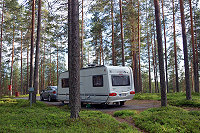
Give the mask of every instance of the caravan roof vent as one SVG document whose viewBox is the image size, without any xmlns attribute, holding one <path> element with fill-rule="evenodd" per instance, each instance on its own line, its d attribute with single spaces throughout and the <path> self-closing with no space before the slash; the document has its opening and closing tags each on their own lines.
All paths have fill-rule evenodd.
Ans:
<svg viewBox="0 0 200 133">
<path fill-rule="evenodd" d="M 96 67 L 96 64 L 88 64 L 88 67 Z"/>
</svg>

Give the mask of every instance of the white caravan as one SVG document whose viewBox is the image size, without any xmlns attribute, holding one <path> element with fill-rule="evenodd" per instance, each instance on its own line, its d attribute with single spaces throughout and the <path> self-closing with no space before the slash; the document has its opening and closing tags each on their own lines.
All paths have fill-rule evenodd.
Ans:
<svg viewBox="0 0 200 133">
<path fill-rule="evenodd" d="M 132 99 L 135 93 L 134 86 L 132 69 L 130 67 L 112 66 L 97 66 L 93 67 L 90 67 L 81 69 L 80 72 L 80 93 L 81 103 L 90 103 L 107 104 L 116 103 L 114 104 L 124 105 L 124 102 Z M 65 101 L 69 101 L 69 72 L 62 72 L 59 77 L 57 97 L 60 101 L 64 102 Z"/>
</svg>

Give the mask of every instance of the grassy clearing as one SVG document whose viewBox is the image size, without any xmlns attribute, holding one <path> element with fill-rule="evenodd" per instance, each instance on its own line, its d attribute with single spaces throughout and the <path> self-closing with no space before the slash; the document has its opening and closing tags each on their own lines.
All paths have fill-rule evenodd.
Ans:
<svg viewBox="0 0 200 133">
<path fill-rule="evenodd" d="M 182 93 L 168 93 L 167 96 L 168 104 L 175 106 L 179 106 L 192 107 L 200 107 L 200 93 L 192 93 L 192 100 L 186 100 L 186 94 L 181 92 Z M 134 98 L 136 100 L 161 100 L 161 96 L 160 93 L 144 93 L 142 94 L 136 94 Z"/>
<path fill-rule="evenodd" d="M 164 133 L 162 132 L 168 133 L 187 132 L 196 132 L 194 133 L 200 132 L 200 111 L 187 111 L 181 108 L 169 106 L 167 107 L 155 108 L 149 109 L 140 113 L 141 114 L 135 113 L 135 112 L 131 114 L 130 111 L 117 111 L 113 114 L 117 114 L 115 116 L 119 117 L 124 116 L 132 116 L 134 121 L 135 125 L 141 129 L 142 129 L 151 133 Z"/>
<path fill-rule="evenodd" d="M 1 101 L 0 106 L 0 132 L 26 132 L 35 133 L 42 132 L 40 133 L 51 132 L 68 132 L 66 133 L 75 132 L 85 132 L 89 133 L 98 132 L 106 132 L 110 133 L 121 132 L 127 133 L 128 132 L 139 132 L 135 129 L 134 131 L 129 125 L 124 123 L 120 123 L 111 116 L 98 111 L 80 111 L 80 119 L 75 120 L 68 118 L 70 117 L 70 113 L 66 105 L 60 108 L 49 106 L 39 101 L 31 107 L 30 106 L 28 100 L 18 100 L 6 98 L 0 100 Z"/>
</svg>

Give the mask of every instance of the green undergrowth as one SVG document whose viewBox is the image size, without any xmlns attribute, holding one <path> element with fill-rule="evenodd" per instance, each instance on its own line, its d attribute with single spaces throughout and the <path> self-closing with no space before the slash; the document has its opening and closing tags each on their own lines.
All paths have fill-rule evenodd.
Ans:
<svg viewBox="0 0 200 133">
<path fill-rule="evenodd" d="M 192 107 L 200 107 L 200 93 L 192 93 L 192 100 L 186 100 L 186 94 L 182 92 L 178 92 L 180 93 L 167 93 L 167 98 L 168 104 L 175 106 L 179 106 Z M 160 93 L 139 93 L 135 95 L 134 99 L 137 100 L 161 100 L 161 96 Z"/>
<path fill-rule="evenodd" d="M 72 133 L 91 133 L 96 132 L 109 133 L 122 132 L 127 133 L 138 132 L 137 130 L 132 128 L 132 127 L 125 123 L 121 123 L 116 120 L 110 115 L 97 111 L 80 111 L 80 118 L 76 120 L 70 118 L 70 113 L 67 106 L 64 106 L 60 108 L 52 106 L 49 106 L 39 101 L 31 107 L 30 108 L 29 101 L 25 100 L 20 100 L 12 99 L 6 98 L 8 99 L 1 99 L 0 108 L 0 132 L 5 133 L 9 132 L 10 133 L 28 132 L 29 133 L 44 133 L 46 132 L 51 133 L 58 132 L 65 133 L 63 132 Z"/>
<path fill-rule="evenodd" d="M 3 96 L 3 98 L 16 98 L 25 97 L 29 97 L 29 94 L 25 94 L 27 95 L 20 95 L 16 97 L 15 95 L 11 96 Z M 35 95 L 38 96 L 40 96 L 40 94 Z"/>
<path fill-rule="evenodd" d="M 126 118 L 127 117 L 133 116 L 138 112 L 134 110 L 121 110 L 119 111 L 115 111 L 114 113 L 114 117 Z"/>
<path fill-rule="evenodd" d="M 186 132 L 195 133 L 200 132 L 200 111 L 187 111 L 181 108 L 169 106 L 168 107 L 164 107 L 148 109 L 149 110 L 144 111 L 139 114 L 133 115 L 133 118 L 135 125 L 141 129 L 143 129 L 151 133 L 164 133 L 162 132 L 169 133 Z"/>
</svg>

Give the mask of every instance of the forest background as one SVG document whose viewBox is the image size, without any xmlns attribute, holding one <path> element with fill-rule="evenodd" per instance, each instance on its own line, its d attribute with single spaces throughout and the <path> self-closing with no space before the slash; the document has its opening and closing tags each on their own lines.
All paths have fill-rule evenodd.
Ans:
<svg viewBox="0 0 200 133">
<path fill-rule="evenodd" d="M 132 1 L 122 0 L 122 10 L 121 15 L 122 19 L 120 19 L 120 2 L 116 0 L 85 0 L 80 2 L 80 25 L 81 63 L 82 67 L 87 67 L 88 64 L 107 65 L 123 65 L 123 61 L 126 66 L 130 66 L 133 68 L 136 92 L 159 92 L 159 71 L 156 34 L 155 16 L 154 5 L 153 1 L 142 0 L 138 1 Z M 22 94 L 27 94 L 29 86 L 29 82 L 31 30 L 31 2 L 27 0 L 4 0 L 4 5 L 2 0 L 0 4 L 1 6 L 1 26 L 2 51 L 1 64 L 1 93 L 4 95 L 9 95 L 8 85 L 13 84 L 13 92 L 19 92 Z M 39 88 L 38 93 L 48 85 L 56 86 L 59 73 L 63 72 L 67 70 L 68 38 L 68 29 L 67 0 L 52 1 L 44 0 L 42 4 L 42 13 L 40 53 L 39 70 Z M 164 24 L 166 33 L 166 51 L 165 48 L 165 41 L 163 41 L 164 51 L 165 65 L 167 81 L 166 84 L 168 92 L 174 92 L 185 91 L 185 77 L 183 59 L 181 24 L 181 19 L 179 5 L 179 1 L 175 0 L 166 0 L 160 3 L 160 9 L 162 16 L 164 12 L 164 19 L 161 17 L 163 33 L 163 40 L 165 40 L 164 33 Z M 195 91 L 194 83 L 193 56 L 190 11 L 190 5 L 188 1 L 184 1 L 186 24 L 190 69 L 191 89 Z M 198 0 L 192 1 L 192 9 L 194 28 L 194 37 L 196 57 L 199 61 L 200 51 L 200 9 Z M 37 22 L 37 5 L 36 3 L 35 21 Z M 122 52 L 124 50 L 124 62 Z M 200 66 L 198 66 L 198 73 L 200 69 Z M 121 27 L 122 20 L 123 22 Z"/>
</svg>

